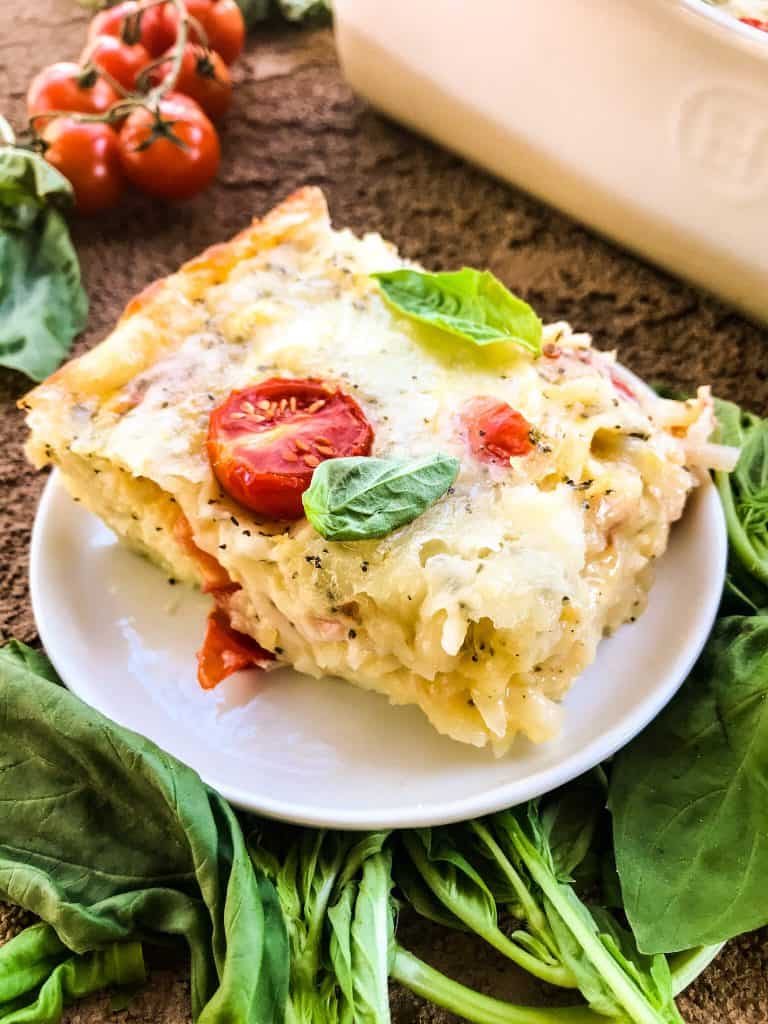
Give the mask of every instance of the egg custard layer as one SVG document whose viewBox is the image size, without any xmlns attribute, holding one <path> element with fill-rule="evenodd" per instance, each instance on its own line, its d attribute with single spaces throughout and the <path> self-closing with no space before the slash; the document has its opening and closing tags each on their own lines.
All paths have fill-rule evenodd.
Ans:
<svg viewBox="0 0 768 1024">
<path fill-rule="evenodd" d="M 561 711 L 558 701 L 593 658 L 601 636 L 641 614 L 655 561 L 666 548 L 670 524 L 680 517 L 714 422 L 708 390 L 684 404 L 635 393 L 614 367 L 613 355 L 592 350 L 589 337 L 559 323 L 545 327 L 543 355 L 536 357 L 511 344 L 477 345 L 402 316 L 387 304 L 372 273 L 408 266 L 382 237 L 332 230 L 322 193 L 307 187 L 227 244 L 215 247 L 136 297 L 104 343 L 65 366 L 25 398 L 31 432 L 27 450 L 34 465 L 56 464 L 68 489 L 131 546 L 178 580 L 215 589 L 233 627 L 253 638 L 276 660 L 312 676 L 332 675 L 387 696 L 393 704 L 418 704 L 437 730 L 459 741 L 504 752 L 519 733 L 538 743 L 558 733 Z M 450 491 L 417 519 L 379 540 L 327 541 L 304 519 L 281 523 L 258 518 L 221 490 L 205 449 L 210 413 L 232 392 L 274 377 L 311 378 L 329 382 L 354 398 L 374 430 L 373 456 L 412 458 L 441 451 L 460 460 L 459 475 Z M 472 455 L 461 413 L 479 397 L 505 401 L 531 424 L 531 450 L 500 465 Z"/>
</svg>

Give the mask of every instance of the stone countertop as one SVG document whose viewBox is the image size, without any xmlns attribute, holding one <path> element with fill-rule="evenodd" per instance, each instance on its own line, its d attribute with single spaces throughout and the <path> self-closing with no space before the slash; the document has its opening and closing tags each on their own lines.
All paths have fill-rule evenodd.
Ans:
<svg viewBox="0 0 768 1024">
<path fill-rule="evenodd" d="M 640 375 L 684 387 L 712 382 L 718 394 L 768 414 L 768 333 L 712 299 L 603 241 L 560 214 L 381 117 L 353 95 L 340 76 L 329 30 L 285 30 L 252 33 L 246 57 L 235 67 L 236 100 L 223 128 L 223 162 L 217 183 L 197 200 L 174 207 L 131 195 L 116 211 L 89 221 L 74 220 L 73 230 L 91 303 L 89 326 L 76 347 L 84 350 L 104 336 L 129 298 L 151 280 L 175 270 L 183 260 L 232 234 L 303 183 L 318 184 L 326 191 L 335 224 L 382 232 L 410 256 L 435 269 L 469 265 L 488 266 L 547 319 L 565 319 L 593 334 L 599 347 L 617 349 L 621 360 Z M 42 481 L 25 463 L 22 454 L 23 424 L 14 404 L 27 385 L 19 375 L 0 369 L 0 412 L 3 446 L 0 455 L 0 634 L 35 641 L 27 581 L 29 536 Z M 73 0 L 30 0 L 0 7 L 0 92 L 6 99 L 5 113 L 19 129 L 23 123 L 23 98 L 31 76 L 44 64 L 77 56 L 84 44 L 87 16 Z M 768 935 L 765 931 L 734 941 L 679 1002 L 688 1024 L 764 1024 L 768 1019 Z M 428 960 L 482 991 L 533 1002 L 542 995 L 531 982 L 527 990 L 506 962 L 470 938 L 406 919 L 407 943 Z M 150 983 L 126 1011 L 110 1012 L 106 997 L 93 998 L 67 1012 L 66 1023 L 185 1024 L 190 1020 L 185 961 L 152 957 Z M 453 1018 L 393 986 L 394 1024 L 448 1024 Z M 0 938 L 13 933 L 24 919 L 16 910 L 0 907 Z"/>
</svg>

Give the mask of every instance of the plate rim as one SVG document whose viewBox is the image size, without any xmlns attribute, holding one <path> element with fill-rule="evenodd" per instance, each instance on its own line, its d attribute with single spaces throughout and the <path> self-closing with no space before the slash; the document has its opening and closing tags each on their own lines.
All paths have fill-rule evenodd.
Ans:
<svg viewBox="0 0 768 1024">
<path fill-rule="evenodd" d="M 597 735 L 565 761 L 471 795 L 438 803 L 416 804 L 400 812 L 394 822 L 391 816 L 385 820 L 372 809 L 363 814 L 359 809 L 348 811 L 311 804 L 286 804 L 285 800 L 261 796 L 255 799 L 252 792 L 242 786 L 223 784 L 192 765 L 203 780 L 236 807 L 249 812 L 293 824 L 355 831 L 423 827 L 452 823 L 482 816 L 542 795 L 572 780 L 613 755 L 642 731 L 674 696 L 688 675 L 709 637 L 720 602 L 721 588 L 714 586 L 714 580 L 724 580 L 727 557 L 727 537 L 724 515 L 714 483 L 709 479 L 699 486 L 698 500 L 708 502 L 708 514 L 714 517 L 716 527 L 710 550 L 713 584 L 708 590 L 701 615 L 705 627 L 692 639 L 690 635 L 668 674 L 669 682 L 643 701 L 627 723 L 627 715 L 607 731 Z M 55 469 L 45 485 L 36 513 L 31 537 L 29 578 L 32 608 L 40 639 L 55 669 L 69 690 L 105 716 L 111 718 L 87 684 L 81 685 L 76 668 L 57 646 L 55 616 L 51 616 L 45 596 L 44 540 L 51 507 L 59 494 L 69 497 Z"/>
</svg>

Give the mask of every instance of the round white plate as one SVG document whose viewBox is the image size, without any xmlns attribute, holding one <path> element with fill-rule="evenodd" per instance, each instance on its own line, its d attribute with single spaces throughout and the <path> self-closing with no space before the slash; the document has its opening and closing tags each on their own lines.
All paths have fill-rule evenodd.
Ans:
<svg viewBox="0 0 768 1024">
<path fill-rule="evenodd" d="M 304 824 L 351 829 L 425 826 L 470 818 L 518 803 L 552 789 L 598 764 L 637 734 L 673 696 L 701 650 L 717 610 L 725 568 L 727 544 L 720 502 L 711 483 L 696 492 L 659 565 L 647 610 L 638 620 L 602 642 L 596 662 L 581 676 L 565 699 L 564 727 L 559 739 L 537 746 L 520 740 L 503 759 L 439 736 L 417 708 L 392 708 L 384 698 L 331 679 L 318 682 L 285 668 L 265 675 L 241 672 L 208 693 L 197 686 L 195 653 L 202 639 L 210 599 L 181 585 L 171 586 L 158 568 L 122 547 L 102 523 L 71 501 L 54 473 L 40 502 L 31 545 L 31 588 L 34 611 L 44 646 L 65 683 L 75 694 L 117 722 L 143 734 L 192 767 L 232 803 L 259 813 Z"/>
</svg>

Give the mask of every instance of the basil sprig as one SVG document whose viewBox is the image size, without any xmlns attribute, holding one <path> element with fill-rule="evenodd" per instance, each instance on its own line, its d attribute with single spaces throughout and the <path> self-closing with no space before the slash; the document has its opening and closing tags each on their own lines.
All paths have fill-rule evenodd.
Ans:
<svg viewBox="0 0 768 1024">
<path fill-rule="evenodd" d="M 459 461 L 441 453 L 418 459 L 406 460 L 360 457 L 330 459 L 322 462 L 314 472 L 311 485 L 302 498 L 307 517 L 317 532 L 327 539 L 336 541 L 380 538 L 415 519 L 445 494 L 457 476 Z"/>
<path fill-rule="evenodd" d="M 0 117 L 0 139 L 7 144 L 0 147 L 0 365 L 20 371 L 35 381 L 42 380 L 57 368 L 70 349 L 73 339 L 85 326 L 88 304 L 81 282 L 80 267 L 62 211 L 73 203 L 73 190 L 66 178 L 36 153 L 13 146 L 10 126 Z"/>
<path fill-rule="evenodd" d="M 489 271 L 480 271 L 466 267 L 456 272 L 428 273 L 407 269 L 372 274 L 379 283 L 388 302 L 406 316 L 463 338 L 481 346 L 497 342 L 514 343 L 536 355 L 541 353 L 542 322 L 530 306 L 512 293 Z"/>
</svg>

